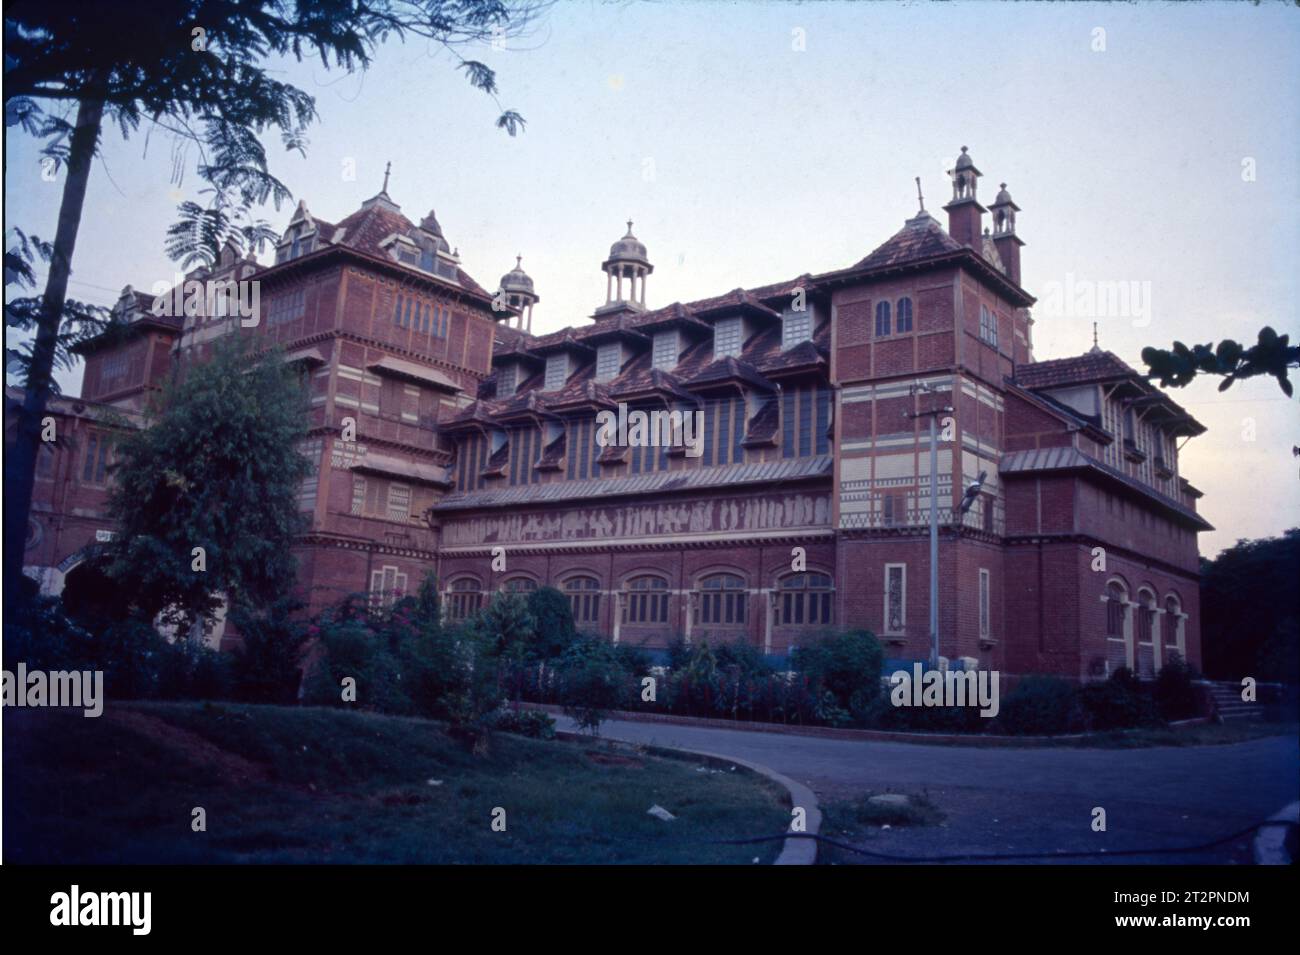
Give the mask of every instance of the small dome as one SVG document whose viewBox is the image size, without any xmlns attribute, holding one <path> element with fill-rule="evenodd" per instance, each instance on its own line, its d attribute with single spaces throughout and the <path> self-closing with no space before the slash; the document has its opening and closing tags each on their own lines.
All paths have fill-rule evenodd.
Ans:
<svg viewBox="0 0 1300 955">
<path fill-rule="evenodd" d="M 1000 183 L 1001 187 L 994 204 L 996 205 L 1013 204 L 1013 201 L 1006 187 L 1006 183 Z"/>
<path fill-rule="evenodd" d="M 648 262 L 646 247 L 632 234 L 632 220 L 628 220 L 628 230 L 626 234 L 611 246 L 609 258 L 612 261 L 625 261 Z"/>
<path fill-rule="evenodd" d="M 966 146 L 961 146 L 961 154 L 957 160 L 955 168 L 959 170 L 974 167 L 973 161 L 968 154 Z"/>
<path fill-rule="evenodd" d="M 521 256 L 517 256 L 517 262 L 516 267 L 501 278 L 500 287 L 504 292 L 522 292 L 530 294 L 534 293 L 534 281 L 521 268 Z"/>
</svg>

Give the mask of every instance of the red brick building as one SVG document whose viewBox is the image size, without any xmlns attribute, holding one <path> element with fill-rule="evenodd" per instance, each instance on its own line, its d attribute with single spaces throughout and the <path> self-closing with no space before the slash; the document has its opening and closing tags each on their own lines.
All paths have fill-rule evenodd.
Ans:
<svg viewBox="0 0 1300 955">
<path fill-rule="evenodd" d="M 317 219 L 300 203 L 269 267 L 228 251 L 215 271 L 186 279 L 258 282 L 261 320 L 251 328 L 230 317 L 162 319 L 130 288 L 119 304 L 137 332 L 130 343 L 88 350 L 83 398 L 51 409 L 68 421 L 69 446 L 54 453 L 39 483 L 27 565 L 52 593 L 106 532 L 92 433 L 98 405 L 131 406 L 175 368 L 200 359 L 216 335 L 260 335 L 309 370 L 313 420 L 304 451 L 317 466 L 301 495 L 311 528 L 298 545 L 301 590 L 314 608 L 365 589 L 384 599 L 435 573 L 453 619 L 479 609 L 494 591 L 556 586 L 570 596 L 580 627 L 620 641 L 661 648 L 673 640 L 744 641 L 778 656 L 829 627 L 874 630 L 892 659 L 925 659 L 929 649 L 929 412 L 938 424 L 939 652 L 1011 673 L 1051 672 L 1087 679 L 1125 664 L 1150 675 L 1175 652 L 1200 663 L 1196 533 L 1210 526 L 1195 511 L 1196 490 L 1179 474 L 1177 442 L 1205 429 L 1109 351 L 1035 363 L 1029 293 L 1021 287 L 1017 207 L 1004 187 L 987 210 L 977 200 L 979 172 L 963 149 L 944 226 L 923 210 L 869 255 L 848 268 L 658 308 L 646 305 L 652 259 L 629 225 L 603 262 L 607 298 L 584 323 L 542 336 L 530 332 L 538 292 L 518 262 L 492 296 L 465 273 L 432 212 L 415 226 L 383 191 L 338 224 Z M 685 427 L 610 443 L 602 414 L 636 420 L 635 412 L 675 414 Z"/>
</svg>

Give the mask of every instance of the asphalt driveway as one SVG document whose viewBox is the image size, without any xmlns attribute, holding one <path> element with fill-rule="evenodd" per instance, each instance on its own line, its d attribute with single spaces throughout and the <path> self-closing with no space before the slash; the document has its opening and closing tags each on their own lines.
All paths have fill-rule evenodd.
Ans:
<svg viewBox="0 0 1300 955">
<path fill-rule="evenodd" d="M 1294 737 L 1272 737 L 1228 745 L 1115 750 L 950 747 L 889 742 L 854 741 L 653 723 L 607 722 L 601 736 L 633 742 L 709 751 L 755 761 L 808 784 L 824 803 L 869 792 L 925 793 L 947 816 L 942 826 L 875 830 L 860 845 L 870 850 L 912 857 L 968 853 L 1042 853 L 1184 847 L 1207 842 L 1264 819 L 1300 797 L 1300 742 Z M 1190 853 L 1113 857 L 1117 863 L 1234 864 L 1250 862 L 1250 838 L 1241 838 L 1226 845 Z M 1106 832 L 1092 831 L 1094 807 L 1106 810 Z M 1066 862 L 1107 862 L 1102 856 Z M 573 728 L 566 718 L 558 717 L 560 728 Z"/>
</svg>

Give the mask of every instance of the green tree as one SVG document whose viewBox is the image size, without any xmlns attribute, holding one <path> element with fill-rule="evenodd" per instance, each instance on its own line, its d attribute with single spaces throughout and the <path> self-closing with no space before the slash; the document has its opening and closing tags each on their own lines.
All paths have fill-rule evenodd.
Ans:
<svg viewBox="0 0 1300 955">
<path fill-rule="evenodd" d="M 1290 345 L 1288 335 L 1279 335 L 1269 326 L 1258 332 L 1257 344 L 1248 347 L 1230 339 L 1223 340 L 1216 346 L 1210 344 L 1189 346 L 1175 340 L 1171 349 L 1144 348 L 1140 356 L 1149 369 L 1148 377 L 1157 379 L 1162 386 L 1184 387 L 1201 374 L 1223 377 L 1218 390 L 1225 391 L 1236 381 L 1263 375 L 1275 377 L 1282 391 L 1290 398 L 1293 394 L 1293 387 L 1288 377 L 1289 369 L 1300 367 L 1300 346 Z"/>
<path fill-rule="evenodd" d="M 138 610 L 151 615 L 160 612 L 183 628 L 214 612 L 224 596 L 233 607 L 266 608 L 290 593 L 297 569 L 290 548 L 303 522 L 297 506 L 301 483 L 312 468 L 297 446 L 306 433 L 306 397 L 296 373 L 274 353 L 252 356 L 242 338 L 219 343 L 210 361 L 189 367 L 184 378 L 170 385 L 145 416 L 144 427 L 125 429 L 118 441 L 109 508 L 120 529 L 107 570 Z"/>
<path fill-rule="evenodd" d="M 1200 603 L 1203 671 L 1213 679 L 1236 679 L 1249 675 L 1258 679 L 1295 681 L 1296 647 L 1294 641 L 1300 621 L 1300 591 L 1295 582 L 1300 579 L 1300 528 L 1289 529 L 1280 537 L 1238 541 L 1233 547 L 1225 549 L 1213 561 L 1203 561 Z"/>
<path fill-rule="evenodd" d="M 34 330 L 14 443 L 5 459 L 4 587 L 6 604 L 21 597 L 22 560 L 43 414 L 51 393 L 70 275 L 92 163 L 106 117 L 125 138 L 145 124 L 174 138 L 173 180 L 178 183 L 188 167 L 187 149 L 197 152 L 196 171 L 206 185 L 207 205 L 182 204 L 166 250 L 182 262 L 213 261 L 226 240 L 244 248 L 259 246 L 273 231 L 252 212 L 270 199 L 277 207 L 291 195 L 270 170 L 261 135 L 276 132 L 286 150 L 304 152 L 306 130 L 316 116 L 315 101 L 307 92 L 279 79 L 278 60 L 312 58 L 328 69 L 365 70 L 385 40 L 420 37 L 447 50 L 471 84 L 496 100 L 496 74 L 483 63 L 460 56 L 465 45 L 518 36 L 546 4 L 529 0 L 257 0 L 156 0 L 147 4 L 14 2 L 4 8 L 5 123 L 45 142 L 44 161 L 67 169 L 44 293 L 29 321 Z M 502 109 L 496 124 L 513 136 L 525 125 L 518 112 Z"/>
</svg>

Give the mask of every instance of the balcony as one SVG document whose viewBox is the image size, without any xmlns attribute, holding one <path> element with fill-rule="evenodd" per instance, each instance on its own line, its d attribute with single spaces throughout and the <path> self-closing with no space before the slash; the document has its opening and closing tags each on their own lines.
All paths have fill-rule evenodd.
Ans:
<svg viewBox="0 0 1300 955">
<path fill-rule="evenodd" d="M 1136 463 L 1144 462 L 1147 458 L 1147 453 L 1138 447 L 1134 441 L 1128 437 L 1123 440 L 1123 454 L 1126 460 Z"/>
<path fill-rule="evenodd" d="M 1157 455 L 1154 459 L 1154 468 L 1156 476 L 1162 479 L 1168 479 L 1173 477 L 1175 473 L 1171 463 L 1166 461 L 1163 456 Z"/>
</svg>

